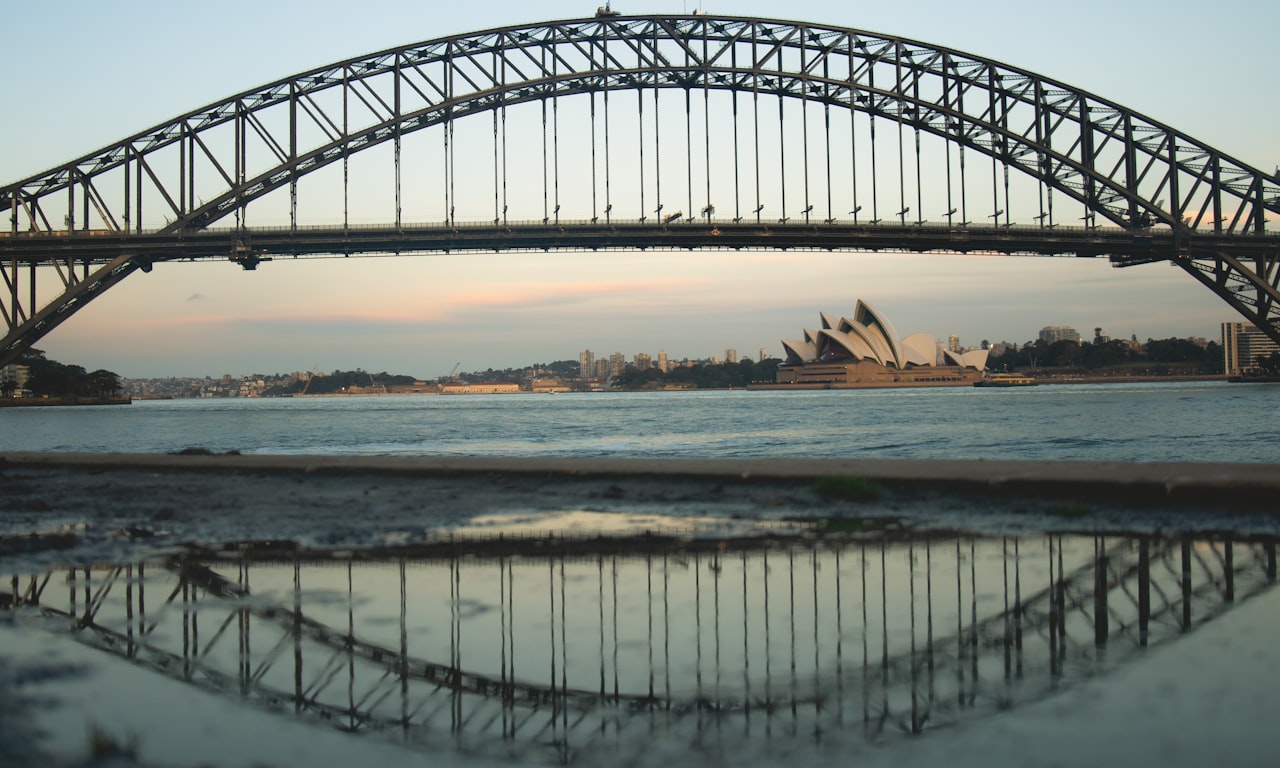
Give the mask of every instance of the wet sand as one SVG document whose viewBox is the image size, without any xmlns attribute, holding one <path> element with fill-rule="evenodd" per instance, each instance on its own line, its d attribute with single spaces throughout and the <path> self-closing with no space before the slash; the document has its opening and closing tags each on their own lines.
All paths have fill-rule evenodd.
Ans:
<svg viewBox="0 0 1280 768">
<path fill-rule="evenodd" d="M 391 540 L 412 544 L 486 514 L 584 511 L 730 519 L 895 518 L 910 526 L 958 528 L 979 531 L 1100 530 L 1200 532 L 1218 530 L 1273 532 L 1280 528 L 1274 500 L 1280 491 L 1280 466 L 1240 464 L 857 460 L 674 460 L 0 453 L 0 554 L 16 566 L 128 558 L 161 547 L 228 542 L 288 540 L 311 548 L 377 546 Z M 822 478 L 864 480 L 872 495 L 822 491 Z"/>
</svg>

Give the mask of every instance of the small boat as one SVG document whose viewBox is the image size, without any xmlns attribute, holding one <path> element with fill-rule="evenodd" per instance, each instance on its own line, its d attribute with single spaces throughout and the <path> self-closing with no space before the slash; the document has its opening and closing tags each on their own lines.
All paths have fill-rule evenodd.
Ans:
<svg viewBox="0 0 1280 768">
<path fill-rule="evenodd" d="M 1036 380 L 1030 377 L 1024 375 L 1012 373 L 995 373 L 988 377 L 973 383 L 975 387 L 1010 387 L 1033 386 L 1037 384 Z"/>
</svg>

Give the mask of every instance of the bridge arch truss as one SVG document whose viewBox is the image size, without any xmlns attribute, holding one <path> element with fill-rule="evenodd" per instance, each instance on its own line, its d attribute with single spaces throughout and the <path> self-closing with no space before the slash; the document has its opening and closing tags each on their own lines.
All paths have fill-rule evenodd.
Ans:
<svg viewBox="0 0 1280 768">
<path fill-rule="evenodd" d="M 467 250 L 457 239 L 381 238 L 375 246 L 351 237 L 357 156 L 378 158 L 377 197 L 386 202 L 382 226 L 401 232 L 423 218 L 445 231 L 485 221 L 502 234 L 518 223 L 611 228 L 596 237 L 566 242 L 533 237 L 484 242 L 474 248 L 663 246 L 670 223 L 702 223 L 722 234 L 747 233 L 732 243 L 686 236 L 677 247 L 795 247 L 813 227 L 838 237 L 812 240 L 819 246 L 1109 255 L 1118 266 L 1168 260 L 1185 269 L 1276 340 L 1280 239 L 1267 225 L 1280 211 L 1280 179 L 1121 105 L 1023 69 L 925 43 L 824 24 L 701 16 L 612 16 L 507 27 L 417 43 L 307 71 L 208 105 L 31 178 L 0 187 L 9 226 L 0 235 L 6 339 L 0 355 L 15 356 L 104 289 L 159 260 L 220 257 L 255 267 L 267 242 L 275 254 Z M 911 232 L 944 222 L 947 239 L 914 247 Z M 797 240 L 751 237 L 767 224 L 771 234 L 803 227 Z M 316 216 L 331 223 L 328 237 L 302 236 Z M 622 243 L 607 236 L 623 223 L 641 227 Z M 323 178 L 321 196 L 300 196 L 300 184 Z M 37 266 L 56 276 L 51 288 L 36 289 Z M 850 232 L 860 226 L 885 235 L 860 242 Z M 1110 229 L 1123 234 L 1120 242 L 1096 240 Z M 258 221 L 282 225 L 268 238 Z"/>
</svg>

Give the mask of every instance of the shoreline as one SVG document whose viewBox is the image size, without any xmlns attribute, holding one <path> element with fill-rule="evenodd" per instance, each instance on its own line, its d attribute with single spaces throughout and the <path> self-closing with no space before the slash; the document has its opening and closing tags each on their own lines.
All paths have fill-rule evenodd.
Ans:
<svg viewBox="0 0 1280 768">
<path fill-rule="evenodd" d="M 112 398 L 58 397 L 4 398 L 0 398 L 0 408 L 11 407 L 57 407 L 115 405 L 131 405 L 134 398 L 130 396 Z"/>
<path fill-rule="evenodd" d="M 499 395 L 677 393 L 724 391 L 801 391 L 941 388 L 964 388 L 974 386 L 972 381 L 958 382 L 936 382 L 785 384 L 758 382 L 742 387 L 718 387 L 692 388 L 680 387 L 625 389 L 575 390 L 551 392 L 524 390 L 516 392 L 427 392 L 417 391 L 374 393 L 343 393 L 297 394 L 245 397 L 186 398 L 171 395 L 159 396 L 133 396 L 131 400 L 191 400 L 212 399 L 221 400 L 254 399 L 398 397 L 420 397 Z M 1246 383 L 1265 383 L 1262 379 L 1241 379 L 1220 374 L 1212 375 L 1033 377 L 1039 385 L 1215 382 Z M 8 405 L 7 401 L 0 399 L 0 407 Z"/>
<path fill-rule="evenodd" d="M 235 476 L 254 472 L 293 478 L 298 476 L 480 479 L 532 477 L 568 481 L 584 480 L 683 479 L 717 483 L 798 485 L 833 477 L 856 478 L 895 489 L 926 490 L 1040 497 L 1100 498 L 1141 503 L 1206 503 L 1233 508 L 1262 504 L 1267 510 L 1280 492 L 1280 465 L 1267 463 L 1134 462 L 958 459 L 679 459 L 293 455 L 267 454 L 155 454 L 56 452 L 0 452 L 0 476 L 11 470 L 59 470 L 93 473 L 114 472 L 191 473 Z"/>
</svg>

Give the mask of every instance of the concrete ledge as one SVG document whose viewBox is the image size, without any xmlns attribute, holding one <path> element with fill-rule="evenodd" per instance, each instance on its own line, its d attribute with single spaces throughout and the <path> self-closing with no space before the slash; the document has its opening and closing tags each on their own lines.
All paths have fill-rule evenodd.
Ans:
<svg viewBox="0 0 1280 768">
<path fill-rule="evenodd" d="M 41 452 L 0 453 L 0 467 L 111 471 L 356 475 L 392 475 L 408 477 L 459 477 L 483 475 L 532 475 L 561 479 L 675 477 L 724 482 L 803 484 L 829 476 L 855 477 L 903 490 L 943 490 L 1043 497 L 1103 498 L 1130 503 L 1194 503 L 1228 507 L 1259 506 L 1272 511 L 1280 499 L 1280 464 L 1170 463 L 867 459 L 687 459 L 368 456 L 102 454 Z"/>
</svg>

